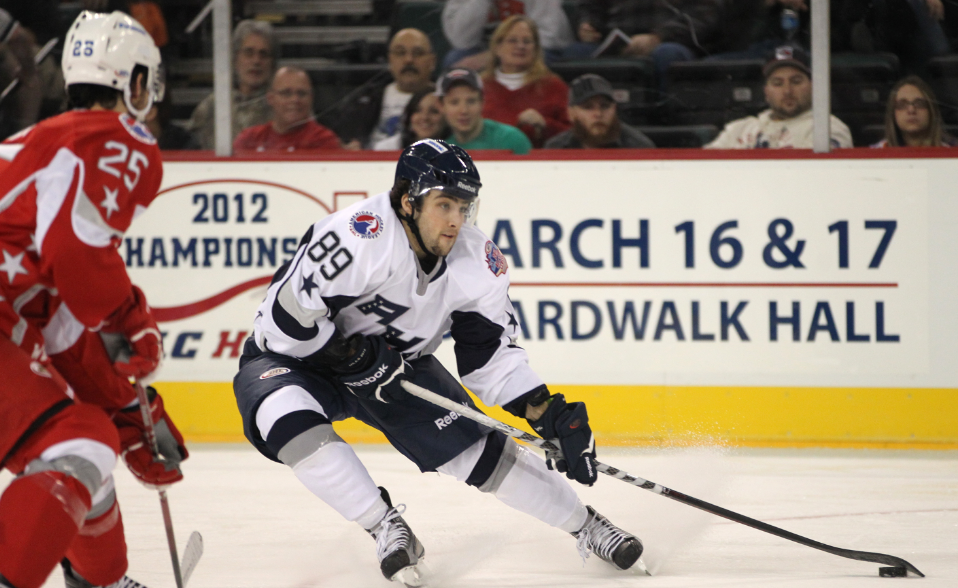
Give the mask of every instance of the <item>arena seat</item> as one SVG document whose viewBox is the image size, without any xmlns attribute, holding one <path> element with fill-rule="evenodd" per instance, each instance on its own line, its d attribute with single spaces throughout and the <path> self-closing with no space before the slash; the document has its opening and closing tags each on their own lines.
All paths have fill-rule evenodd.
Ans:
<svg viewBox="0 0 958 588">
<path fill-rule="evenodd" d="M 928 64 L 929 82 L 935 91 L 941 112 L 945 121 L 949 123 L 958 123 L 958 54 L 933 58 Z"/>
<path fill-rule="evenodd" d="M 676 126 L 642 126 L 636 127 L 652 140 L 656 147 L 663 148 L 700 148 L 711 141 L 717 136 L 719 129 L 714 125 L 678 125 Z"/>
<path fill-rule="evenodd" d="M 670 123 L 684 125 L 710 124 L 720 127 L 730 121 L 757 113 L 764 108 L 762 60 L 728 60 L 724 61 L 694 61 L 673 63 L 669 69 L 663 116 Z"/>
</svg>

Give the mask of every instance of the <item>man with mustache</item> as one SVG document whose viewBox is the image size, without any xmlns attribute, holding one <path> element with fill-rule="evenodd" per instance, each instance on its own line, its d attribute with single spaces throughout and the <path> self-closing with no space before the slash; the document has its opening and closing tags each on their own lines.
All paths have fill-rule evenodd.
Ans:
<svg viewBox="0 0 958 588">
<path fill-rule="evenodd" d="M 705 147 L 711 149 L 745 149 L 762 148 L 767 149 L 796 148 L 811 149 L 813 145 L 812 130 L 812 98 L 811 71 L 807 55 L 799 49 L 787 46 L 777 48 L 775 54 L 762 70 L 766 80 L 764 91 L 769 108 L 755 116 L 746 117 L 727 124 L 720 135 Z M 852 138 L 849 128 L 835 116 L 830 116 L 830 143 L 833 148 L 852 147 Z"/>
<path fill-rule="evenodd" d="M 611 84 L 605 79 L 595 74 L 584 74 L 573 81 L 570 86 L 568 113 L 574 128 L 557 135 L 545 143 L 545 148 L 654 148 L 654 143 L 636 128 L 621 122 L 619 118 Z"/>
<path fill-rule="evenodd" d="M 332 128 L 342 140 L 346 148 L 357 149 L 370 147 L 377 142 L 400 133 L 400 117 L 413 94 L 434 88 L 431 77 L 436 65 L 436 56 L 427 35 L 414 27 L 398 31 L 392 38 L 388 50 L 388 69 L 393 81 L 372 84 L 363 92 L 354 97 L 323 119 L 324 124 Z"/>
</svg>

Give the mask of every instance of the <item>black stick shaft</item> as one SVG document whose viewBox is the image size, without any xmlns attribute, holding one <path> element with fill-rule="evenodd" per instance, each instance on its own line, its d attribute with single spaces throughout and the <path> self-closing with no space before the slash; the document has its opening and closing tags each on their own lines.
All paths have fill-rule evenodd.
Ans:
<svg viewBox="0 0 958 588">
<path fill-rule="evenodd" d="M 712 504 L 630 474 L 603 463 L 595 462 L 598 471 L 630 484 L 724 518 L 791 541 L 841 557 L 904 568 L 923 578 L 924 574 L 904 559 L 885 554 L 857 551 L 830 546 Z M 558 447 L 551 442 L 532 435 L 495 419 L 467 406 L 458 403 L 405 380 L 402 385 L 407 392 L 431 403 L 455 412 L 469 419 L 513 437 L 524 441 L 546 450 L 559 451 Z"/>
</svg>

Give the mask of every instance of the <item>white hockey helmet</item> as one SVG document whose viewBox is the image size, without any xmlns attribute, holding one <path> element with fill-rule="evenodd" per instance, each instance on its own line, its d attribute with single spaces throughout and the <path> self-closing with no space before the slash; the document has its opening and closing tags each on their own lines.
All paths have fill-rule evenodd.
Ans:
<svg viewBox="0 0 958 588">
<path fill-rule="evenodd" d="M 133 18 L 118 11 L 109 14 L 83 11 L 70 27 L 63 52 L 62 69 L 66 86 L 77 84 L 91 84 L 109 87 L 123 92 L 124 103 L 131 114 L 142 120 L 154 102 L 162 101 L 164 88 L 160 73 L 161 63 L 160 53 L 148 32 Z M 144 109 L 135 109 L 131 102 L 131 85 L 133 69 L 138 64 L 148 69 L 148 103 Z"/>
</svg>

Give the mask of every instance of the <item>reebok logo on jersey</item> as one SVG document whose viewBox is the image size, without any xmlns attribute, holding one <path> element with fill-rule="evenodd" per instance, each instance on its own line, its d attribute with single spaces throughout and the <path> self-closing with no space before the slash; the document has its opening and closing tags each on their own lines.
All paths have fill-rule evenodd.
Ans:
<svg viewBox="0 0 958 588">
<path fill-rule="evenodd" d="M 365 211 L 361 211 L 352 216 L 349 223 L 349 228 L 352 234 L 363 239 L 375 239 L 381 235 L 383 228 L 383 223 L 381 217 L 373 212 Z"/>
<path fill-rule="evenodd" d="M 259 376 L 259 379 L 263 380 L 288 373 L 292 370 L 285 368 L 274 368 L 265 372 Z"/>
<path fill-rule="evenodd" d="M 375 373 L 368 377 L 355 382 L 344 382 L 345 385 L 349 387 L 358 387 L 374 383 L 382 377 L 390 367 L 386 364 L 384 364 L 379 367 Z"/>
<path fill-rule="evenodd" d="M 460 415 L 454 411 L 452 411 L 447 415 L 434 421 L 438 429 L 442 430 L 441 429 L 452 424 L 452 422 L 458 419 Z"/>
<path fill-rule="evenodd" d="M 495 244 L 490 240 L 485 245 L 485 255 L 488 267 L 493 274 L 497 277 L 505 274 L 508 268 L 508 264 L 504 256 Z"/>
</svg>

